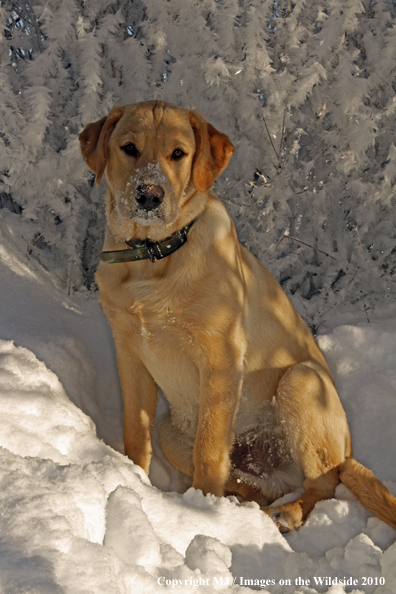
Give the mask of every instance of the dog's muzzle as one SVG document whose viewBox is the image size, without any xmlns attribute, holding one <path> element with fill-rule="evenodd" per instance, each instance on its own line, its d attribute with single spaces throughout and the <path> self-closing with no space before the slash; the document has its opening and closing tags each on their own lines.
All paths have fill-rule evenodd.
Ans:
<svg viewBox="0 0 396 594">
<path fill-rule="evenodd" d="M 139 209 L 143 210 L 147 212 L 154 210 L 159 207 L 162 203 L 164 199 L 165 193 L 162 187 L 150 184 L 146 184 L 144 185 L 139 185 L 136 189 L 135 195 L 135 199 Z"/>
</svg>

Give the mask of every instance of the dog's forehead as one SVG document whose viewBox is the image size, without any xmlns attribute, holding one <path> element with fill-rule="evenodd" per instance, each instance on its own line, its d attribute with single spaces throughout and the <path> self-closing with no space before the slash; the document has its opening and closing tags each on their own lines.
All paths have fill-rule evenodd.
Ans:
<svg viewBox="0 0 396 594">
<path fill-rule="evenodd" d="M 116 128 L 117 134 L 122 135 L 126 133 L 141 134 L 147 135 L 151 132 L 157 135 L 158 133 L 163 132 L 166 137 L 180 134 L 189 138 L 193 139 L 194 135 L 190 122 L 188 110 L 181 108 L 162 102 L 146 102 L 125 106 L 123 115 Z"/>
</svg>

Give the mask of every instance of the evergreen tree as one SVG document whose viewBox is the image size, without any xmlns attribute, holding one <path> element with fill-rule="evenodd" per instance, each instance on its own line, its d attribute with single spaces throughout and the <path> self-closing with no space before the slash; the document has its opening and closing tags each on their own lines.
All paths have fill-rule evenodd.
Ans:
<svg viewBox="0 0 396 594">
<path fill-rule="evenodd" d="M 330 309 L 347 302 L 372 306 L 392 293 L 395 285 L 395 231 L 394 190 L 396 179 L 395 119 L 396 8 L 393 0 L 330 0 L 325 3 L 314 0 L 120 0 L 113 2 L 98 0 L 4 0 L 0 8 L 0 202 L 24 220 L 30 254 L 63 280 L 68 291 L 91 287 L 104 227 L 102 200 L 104 182 L 96 189 L 93 177 L 80 156 L 78 134 L 86 124 L 105 115 L 114 103 L 127 103 L 156 98 L 199 109 L 212 124 L 229 135 L 237 148 L 230 165 L 215 185 L 215 191 L 227 205 L 237 225 L 240 239 L 278 278 L 312 327 L 318 327 Z"/>
</svg>

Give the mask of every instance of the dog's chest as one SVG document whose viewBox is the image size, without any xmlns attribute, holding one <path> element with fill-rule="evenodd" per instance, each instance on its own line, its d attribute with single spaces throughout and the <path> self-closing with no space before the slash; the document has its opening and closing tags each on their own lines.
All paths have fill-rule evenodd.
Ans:
<svg viewBox="0 0 396 594">
<path fill-rule="evenodd" d="M 173 419 L 184 431 L 189 433 L 195 430 L 198 418 L 199 396 L 199 375 L 197 366 L 193 356 L 193 350 L 197 355 L 197 347 L 192 331 L 181 315 L 170 310 L 157 312 L 149 311 L 138 305 L 132 308 L 134 313 L 135 323 L 135 348 L 137 347 L 139 356 L 156 383 L 162 390 L 170 405 Z"/>
</svg>

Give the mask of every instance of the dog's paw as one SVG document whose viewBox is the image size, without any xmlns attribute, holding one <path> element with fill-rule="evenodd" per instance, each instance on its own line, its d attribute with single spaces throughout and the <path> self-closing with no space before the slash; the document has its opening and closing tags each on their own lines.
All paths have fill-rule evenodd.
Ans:
<svg viewBox="0 0 396 594">
<path fill-rule="evenodd" d="M 286 534 L 294 530 L 297 530 L 301 525 L 301 521 L 294 517 L 292 513 L 288 510 L 281 507 L 283 506 L 277 507 L 266 506 L 261 508 L 261 510 L 268 515 L 269 515 L 282 534 Z"/>
</svg>

